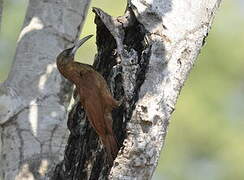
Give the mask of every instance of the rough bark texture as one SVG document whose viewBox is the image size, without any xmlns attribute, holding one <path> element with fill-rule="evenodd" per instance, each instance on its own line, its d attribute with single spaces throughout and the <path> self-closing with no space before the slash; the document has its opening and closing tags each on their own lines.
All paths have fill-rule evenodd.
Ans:
<svg viewBox="0 0 244 180">
<path fill-rule="evenodd" d="M 53 167 L 63 158 L 63 154 L 68 135 L 66 124 L 67 114 L 67 108 L 72 90 L 72 85 L 63 79 L 56 69 L 56 58 L 57 54 L 77 39 L 80 33 L 90 0 L 30 0 L 27 11 L 23 27 L 18 42 L 13 65 L 8 78 L 0 87 L 0 167 L 0 179 L 5 180 L 20 179 L 24 178 L 31 179 L 49 179 L 53 171 Z"/>
<path fill-rule="evenodd" d="M 220 0 L 184 0 L 130 0 L 128 4 L 127 10 L 124 16 L 116 18 L 110 16 L 99 9 L 95 8 L 93 9 L 96 15 L 95 22 L 97 26 L 97 40 L 98 52 L 94 62 L 94 66 L 106 79 L 115 98 L 124 102 L 119 108 L 113 111 L 114 130 L 118 139 L 121 149 L 111 169 L 106 161 L 106 155 L 97 136 L 91 128 L 79 103 L 74 106 L 69 115 L 68 122 L 69 129 L 71 132 L 66 150 L 64 159 L 56 168 L 54 179 L 119 179 L 123 180 L 128 179 L 150 179 L 156 167 L 160 152 L 164 143 L 171 114 L 174 110 L 177 98 L 190 70 L 191 70 L 210 29 L 213 18 L 220 3 Z"/>
</svg>

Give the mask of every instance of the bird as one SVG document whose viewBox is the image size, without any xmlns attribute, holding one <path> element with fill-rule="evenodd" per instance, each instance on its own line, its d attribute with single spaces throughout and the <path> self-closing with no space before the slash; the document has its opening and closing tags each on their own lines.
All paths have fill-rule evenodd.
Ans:
<svg viewBox="0 0 244 180">
<path fill-rule="evenodd" d="M 119 107 L 120 102 L 114 99 L 110 92 L 106 81 L 100 73 L 99 73 L 90 65 L 74 61 L 74 57 L 76 52 L 80 46 L 94 35 L 89 35 L 81 39 L 70 48 L 66 49 L 59 53 L 56 59 L 57 68 L 61 74 L 63 76 L 75 85 L 76 90 L 75 94 L 79 96 L 79 101 L 83 107 L 90 123 L 93 128 L 100 138 L 107 154 L 108 160 L 111 165 L 118 154 L 118 145 L 117 140 L 112 128 L 112 117 L 111 113 L 113 109 Z"/>
</svg>

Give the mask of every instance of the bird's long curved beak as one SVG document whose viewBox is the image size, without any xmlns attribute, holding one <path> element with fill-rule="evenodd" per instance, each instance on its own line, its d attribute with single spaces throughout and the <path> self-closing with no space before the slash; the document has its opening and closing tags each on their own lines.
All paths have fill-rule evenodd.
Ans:
<svg viewBox="0 0 244 180">
<path fill-rule="evenodd" d="M 75 54 L 79 47 L 83 44 L 94 35 L 89 35 L 85 37 L 78 41 L 74 46 L 71 52 L 71 55 L 75 55 Z"/>
</svg>

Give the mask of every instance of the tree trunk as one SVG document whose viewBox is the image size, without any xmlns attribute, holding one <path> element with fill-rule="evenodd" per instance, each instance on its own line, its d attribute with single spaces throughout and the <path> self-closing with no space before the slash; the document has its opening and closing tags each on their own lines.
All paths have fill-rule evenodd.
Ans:
<svg viewBox="0 0 244 180">
<path fill-rule="evenodd" d="M 68 123 L 68 127 L 71 132 L 65 152 L 64 160 L 56 167 L 54 179 L 70 179 L 74 180 L 83 179 L 151 179 L 158 162 L 160 152 L 164 144 L 170 117 L 175 108 L 176 101 L 183 85 L 198 56 L 207 36 L 215 14 L 221 0 L 188 0 L 184 1 L 180 0 L 129 0 L 125 16 L 114 18 L 97 8 L 92 9 L 96 13 L 95 21 L 97 28 L 97 42 L 98 52 L 93 66 L 105 77 L 114 96 L 117 100 L 123 101 L 122 105 L 113 111 L 113 120 L 114 130 L 121 148 L 111 170 L 106 160 L 106 154 L 96 134 L 90 126 L 87 120 L 83 109 L 78 103 L 74 106 L 69 114 Z"/>
<path fill-rule="evenodd" d="M 0 179 L 5 180 L 18 180 L 23 178 L 28 179 L 49 179 L 57 162 L 63 158 L 64 149 L 68 135 L 66 124 L 67 112 L 67 108 L 72 90 L 72 85 L 61 77 L 56 68 L 56 55 L 78 38 L 86 15 L 90 0 L 53 0 L 30 0 L 27 11 L 23 27 L 19 38 L 12 68 L 8 78 L 0 87 L 0 132 L 1 137 L 0 142 Z"/>
</svg>

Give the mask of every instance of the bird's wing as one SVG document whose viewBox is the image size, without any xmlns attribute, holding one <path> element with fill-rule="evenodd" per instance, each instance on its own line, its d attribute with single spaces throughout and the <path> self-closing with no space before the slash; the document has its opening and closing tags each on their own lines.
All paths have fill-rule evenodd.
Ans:
<svg viewBox="0 0 244 180">
<path fill-rule="evenodd" d="M 95 80 L 90 76 L 87 73 L 87 76 L 85 75 L 84 74 L 82 78 L 83 80 L 81 83 L 82 89 L 82 93 L 81 91 L 80 96 L 82 96 L 84 101 L 83 104 L 83 105 L 88 117 L 88 119 L 93 127 L 100 136 L 103 136 L 106 132 L 107 127 L 106 126 L 104 116 L 104 107 L 100 91 L 99 89 L 93 81 Z"/>
<path fill-rule="evenodd" d="M 107 152 L 109 161 L 112 163 L 114 158 L 116 157 L 118 150 L 116 138 L 114 135 L 112 128 L 112 120 L 111 113 L 110 109 L 108 112 L 106 102 L 103 95 L 102 95 L 101 91 L 105 90 L 97 83 L 101 82 L 98 80 L 96 75 L 92 74 L 83 74 L 81 79 L 82 93 L 83 91 L 82 97 L 83 95 L 83 105 L 85 110 L 88 117 L 88 119 L 92 126 L 100 137 Z"/>
</svg>

